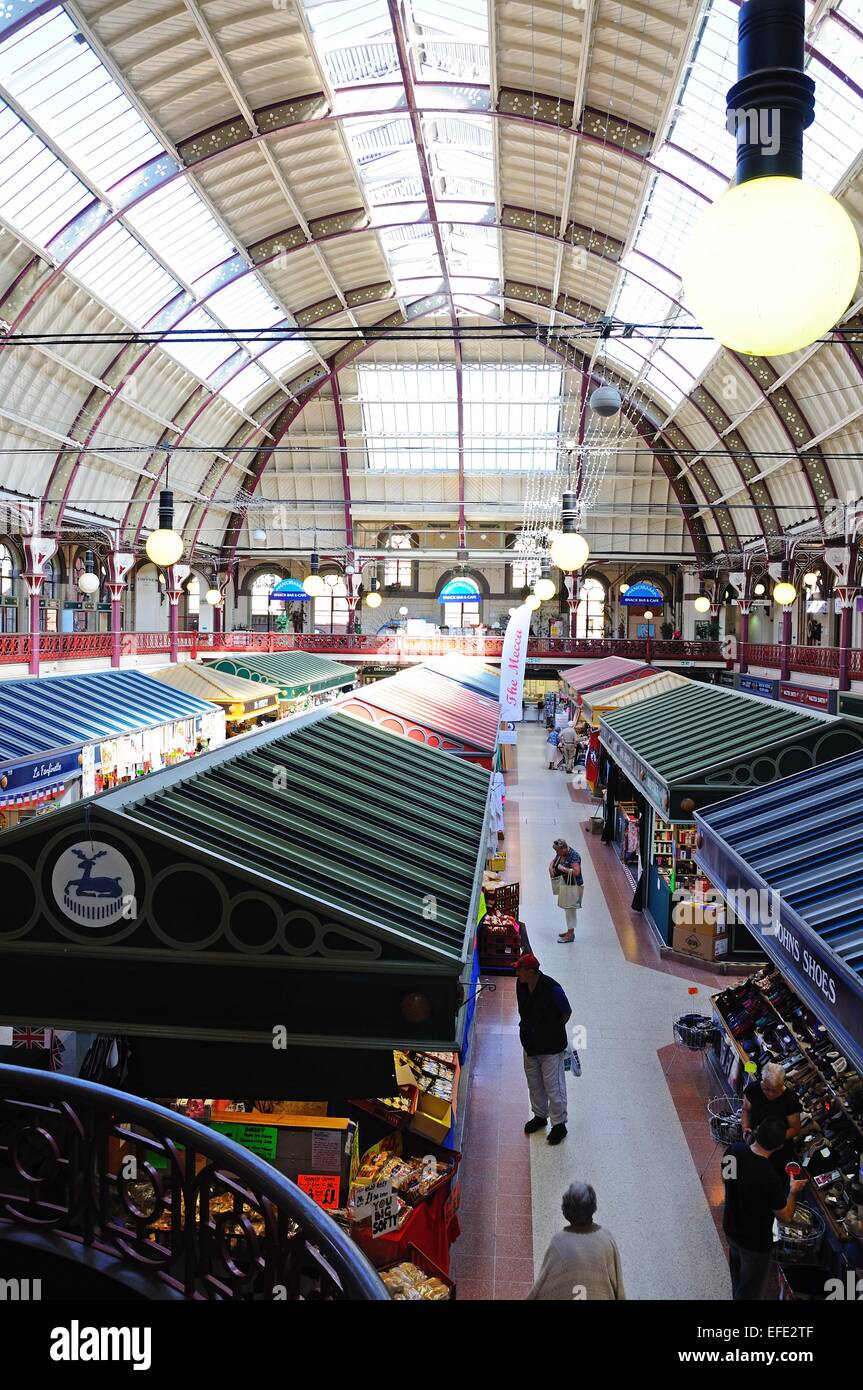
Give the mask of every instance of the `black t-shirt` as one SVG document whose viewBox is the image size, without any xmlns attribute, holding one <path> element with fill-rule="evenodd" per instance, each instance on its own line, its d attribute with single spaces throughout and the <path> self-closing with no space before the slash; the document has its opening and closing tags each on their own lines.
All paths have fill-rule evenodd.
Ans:
<svg viewBox="0 0 863 1390">
<path fill-rule="evenodd" d="M 786 1205 L 786 1184 L 769 1159 L 755 1155 L 744 1141 L 739 1141 L 726 1148 L 725 1159 L 732 1157 L 736 1160 L 736 1176 L 724 1177 L 725 1197 L 723 1228 L 727 1237 L 743 1248 L 751 1251 L 770 1252 L 773 1243 L 772 1230 L 774 1215 Z"/>
<path fill-rule="evenodd" d="M 782 1119 L 787 1130 L 789 1116 L 802 1112 L 802 1104 L 796 1092 L 792 1089 L 787 1089 L 779 1096 L 774 1099 L 768 1099 L 764 1094 L 759 1081 L 754 1080 L 744 1089 L 744 1097 L 749 1102 L 751 1115 L 751 1127 L 754 1132 L 763 1120 L 769 1117 L 777 1117 Z"/>
</svg>

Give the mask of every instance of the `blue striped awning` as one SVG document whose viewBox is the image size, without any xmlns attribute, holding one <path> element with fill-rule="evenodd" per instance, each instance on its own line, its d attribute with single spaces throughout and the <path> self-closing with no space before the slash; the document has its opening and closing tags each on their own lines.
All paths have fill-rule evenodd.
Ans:
<svg viewBox="0 0 863 1390">
<path fill-rule="evenodd" d="M 766 955 L 792 980 L 796 989 L 859 1066 L 863 1065 L 863 908 L 860 886 L 863 875 L 863 753 L 854 753 L 706 808 L 695 815 L 701 838 L 695 859 L 714 885 L 731 898 L 734 909 L 756 935 Z"/>
<path fill-rule="evenodd" d="M 0 763 L 41 754 L 143 729 L 158 724 L 197 716 L 217 709 L 214 705 L 170 687 L 137 670 L 112 670 L 82 674 L 0 681 Z"/>
</svg>

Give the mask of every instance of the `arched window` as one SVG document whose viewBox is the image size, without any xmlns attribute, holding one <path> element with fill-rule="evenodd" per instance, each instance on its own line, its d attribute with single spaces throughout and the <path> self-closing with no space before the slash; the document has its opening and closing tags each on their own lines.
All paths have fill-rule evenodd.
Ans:
<svg viewBox="0 0 863 1390">
<path fill-rule="evenodd" d="M 535 549 L 535 539 L 527 540 L 520 532 L 507 536 L 506 547 L 515 553 L 515 557 L 509 567 L 509 592 L 516 594 L 531 586 L 540 575 L 540 560 L 534 556 L 529 558 L 521 552 Z"/>
<path fill-rule="evenodd" d="M 191 575 L 187 581 L 185 586 L 185 590 L 187 598 L 187 613 L 189 617 L 198 617 L 200 609 L 200 582 L 196 575 Z"/>
<path fill-rule="evenodd" d="M 331 571 L 321 574 L 327 589 L 326 594 L 314 599 L 313 619 L 312 624 L 314 630 L 331 633 L 346 633 L 349 619 L 348 591 L 345 577 L 339 571 Z"/>
<path fill-rule="evenodd" d="M 42 568 L 43 576 L 42 597 L 49 600 L 54 600 L 57 596 L 57 587 L 58 579 L 57 568 L 54 561 L 50 559 L 45 561 Z"/>
<path fill-rule="evenodd" d="M 270 592 L 279 581 L 280 577 L 277 573 L 265 573 L 259 575 L 253 582 L 251 590 L 251 629 L 258 631 L 267 631 L 270 617 Z M 278 603 L 275 607 L 279 613 L 284 612 L 284 603 Z"/>
<path fill-rule="evenodd" d="M 392 528 L 381 534 L 378 542 L 388 550 L 401 553 L 395 556 L 385 558 L 383 569 L 383 584 L 385 588 L 397 585 L 404 588 L 412 588 L 414 584 L 414 562 L 404 554 L 416 548 L 416 538 L 412 532 L 406 529 Z"/>
<path fill-rule="evenodd" d="M 438 602 L 443 605 L 443 625 L 450 629 L 462 629 L 469 630 L 478 625 L 481 619 L 481 592 L 477 582 L 468 576 L 461 576 L 446 583 L 438 594 Z"/>
<path fill-rule="evenodd" d="M 576 627 L 575 638 L 604 637 L 605 619 L 606 587 L 595 578 L 586 578 L 580 588 L 579 600 L 576 615 Z"/>
<path fill-rule="evenodd" d="M 14 597 L 16 590 L 16 573 L 14 557 L 10 549 L 0 541 L 0 598 Z"/>
</svg>

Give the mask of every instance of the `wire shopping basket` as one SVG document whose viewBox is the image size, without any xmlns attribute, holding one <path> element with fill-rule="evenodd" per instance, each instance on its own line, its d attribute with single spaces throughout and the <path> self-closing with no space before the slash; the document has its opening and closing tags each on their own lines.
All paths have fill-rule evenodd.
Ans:
<svg viewBox="0 0 863 1390">
<path fill-rule="evenodd" d="M 710 1099 L 707 1104 L 708 1121 L 711 1136 L 716 1143 L 728 1144 L 741 1140 L 743 1136 L 742 1121 L 742 1103 L 732 1098 L 723 1096 Z"/>
<path fill-rule="evenodd" d="M 773 1255 L 775 1259 L 786 1263 L 814 1264 L 825 1230 L 825 1222 L 820 1213 L 802 1203 L 798 1203 L 793 1216 L 788 1222 L 774 1221 L 774 1238 Z"/>
<path fill-rule="evenodd" d="M 713 1021 L 710 1017 L 691 1013 L 682 1015 L 674 1020 L 673 1031 L 675 1041 L 681 1044 L 690 1050 L 703 1052 L 711 1045 L 716 1030 Z"/>
</svg>

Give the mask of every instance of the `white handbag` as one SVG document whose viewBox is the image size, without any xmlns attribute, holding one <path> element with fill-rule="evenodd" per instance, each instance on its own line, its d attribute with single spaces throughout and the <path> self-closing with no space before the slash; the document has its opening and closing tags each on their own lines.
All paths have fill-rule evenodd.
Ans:
<svg viewBox="0 0 863 1390">
<path fill-rule="evenodd" d="M 579 908 L 582 904 L 584 888 L 583 884 L 565 883 L 561 879 L 557 894 L 558 904 L 563 909 Z"/>
</svg>

